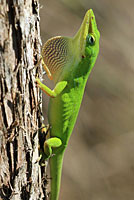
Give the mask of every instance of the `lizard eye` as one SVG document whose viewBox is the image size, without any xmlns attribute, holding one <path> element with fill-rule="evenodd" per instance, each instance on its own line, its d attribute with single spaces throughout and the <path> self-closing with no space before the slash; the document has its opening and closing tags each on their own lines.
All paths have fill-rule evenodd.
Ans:
<svg viewBox="0 0 134 200">
<path fill-rule="evenodd" d="M 88 45 L 94 46 L 93 45 L 95 44 L 95 39 L 93 35 L 88 35 L 86 39 Z"/>
</svg>

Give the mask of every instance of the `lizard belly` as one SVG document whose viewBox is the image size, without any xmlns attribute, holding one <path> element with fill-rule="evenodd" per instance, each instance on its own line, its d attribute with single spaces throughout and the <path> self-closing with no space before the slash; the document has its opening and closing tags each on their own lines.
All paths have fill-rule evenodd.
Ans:
<svg viewBox="0 0 134 200">
<path fill-rule="evenodd" d="M 55 98 L 50 99 L 49 105 L 49 109 L 48 118 L 51 129 L 50 133 L 51 137 L 55 137 L 53 136 L 59 137 L 62 141 L 65 146 L 67 144 L 74 127 L 77 117 L 81 102 L 83 94 L 83 92 L 76 88 L 71 88 L 69 89 L 67 88 L 59 95 Z"/>
</svg>

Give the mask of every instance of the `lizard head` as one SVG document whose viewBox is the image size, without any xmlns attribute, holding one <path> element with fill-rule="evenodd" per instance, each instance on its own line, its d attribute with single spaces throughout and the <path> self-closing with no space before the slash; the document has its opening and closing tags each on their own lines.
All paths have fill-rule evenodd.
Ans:
<svg viewBox="0 0 134 200">
<path fill-rule="evenodd" d="M 97 28 L 97 26 L 94 14 L 92 10 L 93 9 L 91 9 L 86 12 L 84 19 L 80 28 L 76 35 L 75 34 L 74 41 L 78 46 L 77 45 L 78 52 L 80 52 L 79 56 L 85 58 L 83 57 L 87 57 L 90 58 L 93 62 L 93 60 L 95 61 L 97 57 L 99 50 L 99 44 L 100 34 Z"/>
</svg>

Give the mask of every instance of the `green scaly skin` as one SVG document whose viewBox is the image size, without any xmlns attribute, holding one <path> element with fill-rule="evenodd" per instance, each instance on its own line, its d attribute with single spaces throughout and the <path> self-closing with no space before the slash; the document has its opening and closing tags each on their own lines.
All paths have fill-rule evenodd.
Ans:
<svg viewBox="0 0 134 200">
<path fill-rule="evenodd" d="M 42 52 L 42 62 L 47 73 L 50 79 L 54 79 L 55 86 L 54 90 L 49 89 L 48 87 L 41 83 L 37 77 L 36 81 L 38 86 L 47 94 L 51 97 L 49 102 L 48 117 L 49 123 L 51 127 L 50 132 L 50 138 L 44 142 L 44 151 L 46 158 L 50 158 L 50 171 L 52 180 L 51 181 L 51 200 L 58 200 L 59 196 L 62 167 L 64 153 L 75 124 L 80 107 L 86 83 L 90 73 L 95 63 L 97 56 L 99 52 L 99 42 L 100 34 L 97 28 L 94 13 L 90 8 L 87 12 L 80 28 L 76 35 L 72 38 L 62 37 L 61 36 L 55 37 L 47 41 L 43 47 Z"/>
</svg>

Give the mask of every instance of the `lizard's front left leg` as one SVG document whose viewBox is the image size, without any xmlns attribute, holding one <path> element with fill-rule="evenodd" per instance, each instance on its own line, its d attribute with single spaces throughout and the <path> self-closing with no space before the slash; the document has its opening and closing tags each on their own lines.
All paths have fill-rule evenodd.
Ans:
<svg viewBox="0 0 134 200">
<path fill-rule="evenodd" d="M 62 81 L 58 82 L 53 90 L 52 90 L 42 83 L 41 82 L 39 78 L 36 78 L 36 82 L 38 87 L 45 92 L 48 96 L 52 97 L 56 97 L 57 95 L 61 93 L 66 86 L 67 85 L 67 81 Z"/>
</svg>

